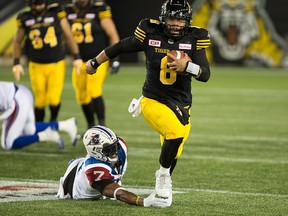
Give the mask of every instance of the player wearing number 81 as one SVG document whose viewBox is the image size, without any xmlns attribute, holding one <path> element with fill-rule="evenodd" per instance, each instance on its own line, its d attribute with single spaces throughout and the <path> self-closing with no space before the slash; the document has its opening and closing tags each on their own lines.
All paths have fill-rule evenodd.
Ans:
<svg viewBox="0 0 288 216">
<path fill-rule="evenodd" d="M 100 125 L 105 125 L 105 107 L 103 95 L 103 85 L 110 65 L 108 61 L 99 67 L 96 74 L 92 76 L 87 75 L 85 68 L 86 61 L 100 53 L 103 49 L 112 44 L 119 42 L 119 36 L 112 18 L 111 7 L 104 2 L 100 1 L 95 2 L 91 0 L 74 0 L 72 4 L 66 5 L 65 9 L 67 13 L 67 17 L 71 27 L 75 40 L 78 44 L 82 60 L 85 62 L 81 70 L 77 71 L 75 67 L 73 68 L 72 77 L 73 86 L 78 104 L 80 104 L 86 120 L 88 129 L 89 128 L 95 125 L 95 114 Z M 112 74 L 118 72 L 120 65 L 118 59 L 113 59 L 111 62 L 111 66 L 110 71 Z"/>
<path fill-rule="evenodd" d="M 31 10 L 19 13 L 17 19 L 17 31 L 15 36 L 13 52 L 14 62 L 13 71 L 16 81 L 20 81 L 20 76 L 24 74 L 24 70 L 20 63 L 21 49 L 22 42 L 25 38 L 25 47 L 26 55 L 29 61 L 29 72 L 32 88 L 35 98 L 35 116 L 37 122 L 45 120 L 45 108 L 48 104 L 51 112 L 50 121 L 56 121 L 60 107 L 60 102 L 63 86 L 65 74 L 65 64 L 64 59 L 65 55 L 63 47 L 63 36 L 64 36 L 74 58 L 73 64 L 78 65 L 83 61 L 80 59 L 78 47 L 74 39 L 68 22 L 66 18 L 66 12 L 57 4 L 48 5 L 48 0 L 28 0 Z"/>
<path fill-rule="evenodd" d="M 172 186 L 171 175 L 182 152 L 183 146 L 189 135 L 191 123 L 190 120 L 190 108 L 192 104 L 191 82 L 193 77 L 199 81 L 206 82 L 210 77 L 210 70 L 205 51 L 210 45 L 210 38 L 207 30 L 200 28 L 191 26 L 192 18 L 192 10 L 189 4 L 186 0 L 168 0 L 162 6 L 161 12 L 159 20 L 147 19 L 142 20 L 137 27 L 133 36 L 123 39 L 118 43 L 103 50 L 99 55 L 87 62 L 86 67 L 87 73 L 93 74 L 98 66 L 102 63 L 122 53 L 129 52 L 137 52 L 144 51 L 146 56 L 146 62 L 147 74 L 142 91 L 143 97 L 141 97 L 140 105 L 144 118 L 152 128 L 160 134 L 162 148 L 159 160 L 160 164 L 160 169 L 156 171 L 156 182 L 155 189 L 158 196 L 165 197 L 170 197 L 172 194 Z M 185 54 L 183 58 L 178 59 L 170 54 L 166 54 L 171 50 L 176 50 L 183 51 Z M 167 62 L 167 55 L 175 61 Z"/>
</svg>

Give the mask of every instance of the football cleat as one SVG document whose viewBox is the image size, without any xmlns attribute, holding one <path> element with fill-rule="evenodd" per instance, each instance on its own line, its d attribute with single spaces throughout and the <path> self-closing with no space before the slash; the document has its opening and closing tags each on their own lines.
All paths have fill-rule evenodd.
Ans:
<svg viewBox="0 0 288 216">
<path fill-rule="evenodd" d="M 168 174 L 164 174 L 160 173 L 160 170 L 157 170 L 155 174 L 156 178 L 156 182 L 155 187 L 156 195 L 163 198 L 170 198 L 168 197 L 172 196 L 172 183 L 171 176 Z"/>
<path fill-rule="evenodd" d="M 58 132 L 52 129 L 50 128 L 52 127 L 49 127 L 45 129 L 45 130 L 38 133 L 39 139 L 39 141 L 47 141 L 56 142 L 58 145 L 60 149 L 64 149 L 64 143 L 61 137 Z"/>
<path fill-rule="evenodd" d="M 68 119 L 63 121 L 59 121 L 59 130 L 62 131 L 67 132 L 70 137 L 72 145 L 75 146 L 77 142 L 77 122 L 76 118 L 73 117 L 73 118 Z"/>
</svg>

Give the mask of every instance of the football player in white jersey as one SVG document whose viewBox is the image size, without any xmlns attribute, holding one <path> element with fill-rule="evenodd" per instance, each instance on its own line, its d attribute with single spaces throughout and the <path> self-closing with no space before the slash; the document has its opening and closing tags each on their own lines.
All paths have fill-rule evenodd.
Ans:
<svg viewBox="0 0 288 216">
<path fill-rule="evenodd" d="M 12 82 L 6 82 L 0 81 L 0 121 L 3 121 L 2 125 L 1 144 L 2 148 L 6 150 L 17 149 L 39 142 L 46 141 L 57 142 L 60 148 L 64 148 L 64 143 L 57 131 L 63 131 L 68 133 L 71 139 L 72 144 L 76 144 L 77 132 L 77 126 L 75 118 L 71 118 L 64 121 L 54 122 L 39 122 L 35 123 L 35 118 L 33 108 L 33 99 L 31 91 L 23 85 L 17 85 Z"/>
<path fill-rule="evenodd" d="M 105 198 L 113 198 L 129 204 L 147 207 L 169 207 L 172 203 L 172 195 L 169 199 L 157 198 L 154 191 L 146 198 L 142 198 L 131 192 L 121 186 L 121 180 L 127 168 L 127 152 L 128 148 L 127 144 L 123 138 L 117 136 L 113 131 L 106 127 L 98 125 L 87 130 L 83 137 L 83 142 L 87 152 L 87 156 L 75 159 L 70 161 L 67 169 L 63 177 L 60 178 L 60 185 L 56 197 L 63 199 L 92 199 L 97 200 Z"/>
</svg>

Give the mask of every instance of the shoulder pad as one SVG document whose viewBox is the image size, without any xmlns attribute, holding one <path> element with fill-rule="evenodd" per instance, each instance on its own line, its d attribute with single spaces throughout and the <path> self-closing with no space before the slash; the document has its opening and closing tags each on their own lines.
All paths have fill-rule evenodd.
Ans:
<svg viewBox="0 0 288 216">
<path fill-rule="evenodd" d="M 67 4 L 66 3 L 65 8 L 73 8 L 75 6 L 71 3 Z"/>
<path fill-rule="evenodd" d="M 159 26 L 160 22 L 160 21 L 154 19 L 146 18 L 144 19 L 143 19 L 139 22 L 138 27 L 143 30 L 148 31 L 148 29 L 152 29 L 154 26 L 154 28 Z"/>
<path fill-rule="evenodd" d="M 27 16 L 29 16 L 29 13 L 32 11 L 24 11 L 20 12 L 17 16 L 17 19 L 21 19 Z"/>
<path fill-rule="evenodd" d="M 51 3 L 53 4 L 49 4 L 47 7 L 47 9 L 50 9 L 59 7 L 61 6 L 57 3 Z"/>
<path fill-rule="evenodd" d="M 100 2 L 102 1 L 98 2 L 96 2 L 95 1 L 94 6 L 100 7 L 98 6 L 103 6 L 104 4 L 104 2 Z"/>
<path fill-rule="evenodd" d="M 205 29 L 199 27 L 193 26 L 189 28 L 191 28 L 191 33 L 193 36 L 197 41 L 196 45 L 196 49 L 199 50 L 207 48 L 209 48 L 211 44 L 210 36 L 209 32 Z"/>
<path fill-rule="evenodd" d="M 199 39 L 206 39 L 204 38 L 210 39 L 210 37 L 209 33 L 206 29 L 196 26 L 193 26 L 189 27 L 189 28 L 192 33 L 194 38 Z"/>
<path fill-rule="evenodd" d="M 151 24 L 155 24 L 160 25 L 160 21 L 158 20 L 153 19 L 149 19 L 149 20 Z"/>
</svg>

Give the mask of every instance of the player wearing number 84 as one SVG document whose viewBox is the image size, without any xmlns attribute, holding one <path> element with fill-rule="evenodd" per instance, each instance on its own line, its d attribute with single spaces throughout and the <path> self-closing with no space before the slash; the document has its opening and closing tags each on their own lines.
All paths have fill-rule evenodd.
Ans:
<svg viewBox="0 0 288 216">
<path fill-rule="evenodd" d="M 30 8 L 29 11 L 20 12 L 17 17 L 17 30 L 15 35 L 13 52 L 14 62 L 13 71 L 16 81 L 20 81 L 20 77 L 25 73 L 20 62 L 22 40 L 25 40 L 25 49 L 29 64 L 29 72 L 31 84 L 35 99 L 35 116 L 37 122 L 45 120 L 45 108 L 48 104 L 51 113 L 50 117 L 50 121 L 56 121 L 60 109 L 61 101 L 60 102 L 63 87 L 65 74 L 65 63 L 64 59 L 65 55 L 63 47 L 63 36 L 64 36 L 74 58 L 73 64 L 81 67 L 82 61 L 79 55 L 78 47 L 74 39 L 68 22 L 66 18 L 66 12 L 57 4 L 48 5 L 48 0 L 28 0 Z"/>
<path fill-rule="evenodd" d="M 172 184 L 171 175 L 182 152 L 184 143 L 187 139 L 190 132 L 190 108 L 192 104 L 191 82 L 193 77 L 199 81 L 205 82 L 209 80 L 210 76 L 210 70 L 206 55 L 205 48 L 209 48 L 210 40 L 208 31 L 204 29 L 191 26 L 192 20 L 192 10 L 189 3 L 185 0 L 168 0 L 162 6 L 159 20 L 149 19 L 143 19 L 136 28 L 133 36 L 123 39 L 118 43 L 105 49 L 97 56 L 86 63 L 86 69 L 87 73 L 91 74 L 95 73 L 95 69 L 102 63 L 123 53 L 144 51 L 146 56 L 146 62 L 147 74 L 142 91 L 143 97 L 140 97 L 137 104 L 134 99 L 130 110 L 136 117 L 142 109 L 143 116 L 149 125 L 160 134 L 161 144 L 161 151 L 159 160 L 160 164 L 160 169 L 156 171 L 156 182 L 155 186 L 156 194 L 161 197 L 168 197 L 172 196 Z M 174 55 L 166 54 L 171 50 L 177 50 L 185 52 L 184 58 L 177 59 Z M 175 61 L 167 62 L 167 55 Z"/>
</svg>

